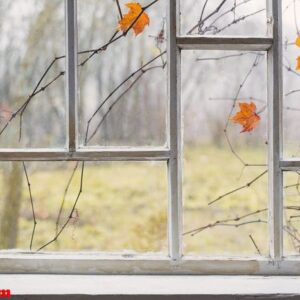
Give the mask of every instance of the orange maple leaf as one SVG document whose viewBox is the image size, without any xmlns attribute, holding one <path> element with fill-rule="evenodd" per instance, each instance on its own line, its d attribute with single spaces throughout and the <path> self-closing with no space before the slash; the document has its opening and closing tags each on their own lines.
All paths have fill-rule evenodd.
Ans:
<svg viewBox="0 0 300 300">
<path fill-rule="evenodd" d="M 300 37 L 299 35 L 296 39 L 295 44 L 296 46 L 300 47 Z"/>
<path fill-rule="evenodd" d="M 298 55 L 297 60 L 296 70 L 300 70 L 300 55 L 299 57 Z"/>
<path fill-rule="evenodd" d="M 130 28 L 131 25 L 134 31 L 136 36 L 144 31 L 145 26 L 150 24 L 150 20 L 148 15 L 144 12 L 142 7 L 139 3 L 133 2 L 132 3 L 128 3 L 124 5 L 129 8 L 129 12 L 123 16 L 123 17 L 119 22 L 119 30 L 121 30 L 124 32 Z"/>
<path fill-rule="evenodd" d="M 246 103 L 239 103 L 240 111 L 236 113 L 237 114 L 230 119 L 233 123 L 238 123 L 243 126 L 243 130 L 240 132 L 250 132 L 255 128 L 257 127 L 259 123 L 261 118 L 256 113 L 256 106 L 252 101 L 250 104 Z"/>
</svg>

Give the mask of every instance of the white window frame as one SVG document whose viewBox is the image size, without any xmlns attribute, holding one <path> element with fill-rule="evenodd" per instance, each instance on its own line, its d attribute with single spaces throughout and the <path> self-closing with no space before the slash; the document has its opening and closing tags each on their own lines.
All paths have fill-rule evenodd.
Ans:
<svg viewBox="0 0 300 300">
<path fill-rule="evenodd" d="M 282 186 L 283 171 L 300 168 L 300 159 L 283 160 L 282 151 L 282 101 L 283 97 L 282 84 L 282 31 L 281 0 L 267 0 L 268 35 L 264 37 L 206 36 L 184 36 L 180 34 L 180 27 L 179 0 L 168 0 L 168 95 L 169 99 L 168 122 L 168 146 L 152 148 L 114 148 L 94 150 L 79 147 L 77 139 L 77 20 L 76 0 L 65 0 L 66 13 L 67 81 L 68 119 L 67 123 L 68 141 L 66 149 L 41 150 L 9 149 L 0 151 L 0 161 L 66 161 L 70 160 L 85 161 L 166 161 L 168 165 L 169 195 L 168 223 L 169 255 L 164 256 L 156 255 L 140 255 L 68 253 L 32 253 L 4 251 L 0 251 L 0 273 L 29 273 L 98 274 L 202 274 L 235 275 L 239 274 L 250 275 L 300 275 L 300 258 L 283 257 L 283 193 Z M 270 252 L 269 257 L 229 258 L 215 258 L 182 256 L 182 122 L 181 97 L 181 51 L 187 49 L 261 51 L 267 51 L 268 87 L 268 131 L 269 151 L 268 156 L 269 178 L 269 224 Z"/>
</svg>

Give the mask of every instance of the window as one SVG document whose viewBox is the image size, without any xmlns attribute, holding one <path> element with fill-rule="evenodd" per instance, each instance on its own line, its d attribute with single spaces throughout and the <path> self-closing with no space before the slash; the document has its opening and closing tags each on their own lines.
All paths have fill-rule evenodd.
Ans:
<svg viewBox="0 0 300 300">
<path fill-rule="evenodd" d="M 55 29 L 47 33 L 47 43 L 53 46 L 56 57 L 47 68 L 57 77 L 43 84 L 39 83 L 17 114 L 10 112 L 3 101 L 2 114 L 7 121 L 2 128 L 2 134 L 7 128 L 12 132 L 2 136 L 0 156 L 2 173 L 22 168 L 31 209 L 26 210 L 27 220 L 24 224 L 24 243 L 28 243 L 33 251 L 2 250 L 0 256 L 0 272 L 26 272 L 128 274 L 297 274 L 300 270 L 296 259 L 286 254 L 283 241 L 285 234 L 297 241 L 297 228 L 283 224 L 284 200 L 291 211 L 299 208 L 290 194 L 283 200 L 283 177 L 288 177 L 289 185 L 297 184 L 299 159 L 285 153 L 296 153 L 282 141 L 293 140 L 288 129 L 282 134 L 282 125 L 290 126 L 283 118 L 283 103 L 282 2 L 277 0 L 257 1 L 220 1 L 216 7 L 210 6 L 213 1 L 169 0 L 143 1 L 143 6 L 152 10 L 158 21 L 155 30 L 166 34 L 167 53 L 162 49 L 152 49 L 154 56 L 135 49 L 140 40 L 132 40 L 126 47 L 127 58 L 118 61 L 118 57 L 124 54 L 124 49 L 115 47 L 112 53 L 105 51 L 112 41 L 125 37 L 118 31 L 111 37 L 101 30 L 103 24 L 93 22 L 102 18 L 106 10 L 97 11 L 93 5 L 100 2 L 96 0 L 53 1 L 44 13 L 55 12 L 48 20 Z M 193 219 L 199 220 L 192 200 L 185 206 L 182 201 L 203 193 L 201 186 L 207 176 L 216 176 L 216 185 L 210 187 L 213 191 L 218 184 L 226 186 L 226 179 L 217 177 L 218 170 L 224 169 L 221 174 L 231 176 L 225 164 L 230 165 L 231 159 L 226 156 L 219 161 L 217 149 L 200 147 L 203 159 L 194 153 L 196 149 L 184 147 L 195 133 L 205 137 L 205 120 L 196 115 L 194 122 L 187 108 L 183 106 L 183 98 L 189 99 L 189 88 L 198 95 L 207 95 L 205 89 L 214 90 L 217 80 L 224 80 L 222 90 L 234 88 L 240 91 L 244 84 L 250 89 L 256 86 L 258 97 L 268 104 L 262 105 L 265 117 L 260 124 L 260 142 L 267 140 L 267 149 L 251 153 L 257 173 L 249 173 L 252 178 L 228 192 L 249 188 L 257 179 L 263 178 L 260 194 L 246 195 L 246 199 L 262 199 L 261 211 L 244 211 L 244 206 L 237 206 L 238 213 L 230 205 L 225 212 L 236 215 L 222 222 L 217 210 L 208 212 L 205 221 L 208 229 L 217 225 L 243 227 L 238 221 L 252 215 L 261 214 L 253 222 L 260 236 L 258 240 L 245 230 L 240 239 L 226 231 L 209 232 L 205 239 L 213 238 L 212 249 L 190 236 L 200 231 Z M 111 61 L 117 61 L 123 66 L 126 81 L 151 69 L 161 71 L 152 75 L 153 82 L 143 86 L 143 90 L 130 90 L 135 81 L 125 87 L 129 90 L 128 102 L 114 111 L 101 134 L 96 133 L 116 104 L 105 100 L 120 87 L 112 75 L 119 72 Z M 53 199 L 72 197 L 67 210 L 61 210 L 55 224 L 48 224 L 49 211 L 42 208 L 49 193 Z M 37 69 L 45 65 L 42 45 L 36 45 L 36 41 L 20 36 L 20 40 L 32 43 L 36 53 L 29 63 L 37 65 Z M 225 135 L 230 152 L 245 167 L 251 167 L 234 149 L 228 131 L 216 122 L 213 128 Z M 28 116 L 23 112 L 31 103 L 32 95 L 41 93 L 48 92 L 46 106 L 35 107 Z M 136 106 L 130 99 L 134 93 L 139 93 L 139 99 L 152 97 L 159 100 L 155 107 L 148 101 Z M 119 245 L 113 242 L 128 235 L 133 226 L 137 242 Z M 213 165 L 211 173 L 195 174 L 194 178 L 189 177 L 196 165 L 204 169 L 205 163 Z M 230 255 L 219 257 L 223 235 L 234 242 L 226 250 Z M 189 80 L 196 81 L 192 71 L 203 67 L 207 74 L 200 76 L 195 86 L 189 87 Z M 110 42 L 98 47 L 91 36 L 103 34 L 102 39 Z M 209 64 L 197 66 L 189 55 L 193 49 L 193 55 Z M 239 93 L 227 102 L 234 105 L 230 113 L 235 112 L 237 101 L 242 97 Z M 101 232 L 103 225 L 115 229 L 109 238 Z M 42 126 L 41 131 L 31 135 L 25 130 L 31 126 Z M 105 102 L 87 104 L 96 95 L 101 95 Z M 157 210 L 153 216 L 142 215 L 145 207 Z M 190 184 L 194 179 L 199 182 L 198 190 L 192 192 Z M 31 0 L 28 9 L 33 15 L 38 8 Z M 257 71 L 257 80 L 247 81 L 249 73 Z M 72 239 L 73 232 L 82 243 L 77 248 Z M 205 108 L 207 117 L 212 114 L 213 103 Z M 254 23 L 247 23 L 251 16 L 255 22 L 261 22 L 262 26 L 252 27 Z M 11 195 L 19 189 L 11 185 L 6 187 Z M 88 61 L 103 52 L 103 60 Z M 54 82 L 58 86 L 49 92 L 46 87 Z M 199 103 L 189 108 L 191 112 L 205 104 Z M 233 57 L 233 62 L 224 62 L 220 57 Z M 45 237 L 52 225 L 54 237 Z M 247 247 L 251 247 L 261 255 L 250 254 Z M 240 140 L 245 144 L 251 144 L 251 137 Z M 100 199 L 103 212 L 95 203 L 95 199 Z M 66 39 L 66 55 L 59 56 L 64 47 Z M 65 86 L 66 102 L 60 95 Z M 142 241 L 147 234 L 154 242 Z M 143 216 L 138 224 L 134 218 L 140 214 Z M 217 216 L 217 224 L 210 221 L 211 216 Z M 118 100 L 126 90 L 122 90 L 114 99 Z M 155 66 L 144 61 L 160 61 Z M 50 202 L 59 209 L 60 201 Z M 250 63 L 250 70 L 244 67 L 244 62 Z M 65 18 L 67 35 L 63 36 Z M 243 249 L 246 238 L 251 243 Z M 164 21 L 164 5 L 168 21 Z M 193 127 L 197 121 L 203 128 Z M 167 84 L 167 94 L 164 88 L 164 77 Z M 139 56 L 138 62 L 129 60 Z M 133 251 L 121 252 L 125 247 Z M 39 216 L 34 215 L 39 205 Z M 31 79 L 36 76 L 31 74 L 26 77 Z M 212 22 L 204 23 L 212 16 Z M 84 190 L 89 191 L 83 199 Z M 17 15 L 12 11 L 12 20 Z M 36 32 L 40 25 L 35 23 Z M 103 106 L 104 113 L 98 114 Z M 41 199 L 34 199 L 37 193 Z M 78 220 L 83 223 L 76 227 Z M 55 123 L 55 129 L 49 123 Z M 255 100 L 251 94 L 250 101 Z"/>
</svg>

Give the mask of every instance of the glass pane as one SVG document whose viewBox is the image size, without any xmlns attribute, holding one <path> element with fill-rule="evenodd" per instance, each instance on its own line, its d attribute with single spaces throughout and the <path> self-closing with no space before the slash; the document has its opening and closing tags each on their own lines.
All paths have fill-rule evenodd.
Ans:
<svg viewBox="0 0 300 300">
<path fill-rule="evenodd" d="M 89 52 L 79 54 L 79 64 L 86 62 L 79 69 L 80 103 L 79 107 L 80 131 L 80 144 L 90 146 L 163 146 L 166 142 L 166 106 L 167 102 L 166 89 L 166 70 L 165 66 L 166 56 L 165 30 L 166 0 L 161 0 L 149 7 L 146 11 L 151 23 L 143 29 L 145 30 L 136 36 L 132 28 L 125 37 L 122 32 L 118 31 L 119 13 L 116 1 L 78 0 L 79 30 L 79 52 Z M 119 1 L 124 16 L 129 10 L 125 5 L 126 1 Z M 152 1 L 140 1 L 142 6 L 148 5 Z M 90 49 L 100 49 L 97 55 Z M 106 44 L 106 48 L 100 48 Z M 112 37 L 113 41 L 109 42 Z"/>
<path fill-rule="evenodd" d="M 108 162 L 102 163 L 86 162 L 82 173 L 82 162 L 77 166 L 76 162 L 26 163 L 26 167 L 31 188 L 31 197 L 22 163 L 1 163 L 0 176 L 0 187 L 2 192 L 0 196 L 0 249 L 10 249 L 15 248 L 29 250 L 34 222 L 31 199 L 33 203 L 36 225 L 32 243 L 32 250 L 55 251 L 74 251 L 137 252 L 167 252 L 167 195 L 166 164 L 161 162 L 154 162 L 144 163 L 140 162 L 112 163 Z M 82 193 L 78 192 L 82 183 Z M 52 240 L 58 235 L 57 241 Z"/>
<path fill-rule="evenodd" d="M 283 63 L 284 85 L 283 119 L 284 147 L 284 156 L 289 158 L 294 157 L 300 157 L 300 134 L 299 130 L 300 122 L 300 110 L 299 97 L 300 93 L 299 84 L 300 69 L 297 69 L 297 59 L 300 55 L 300 48 L 296 46 L 295 42 L 300 33 L 299 28 L 300 24 L 297 15 L 299 11 L 300 7 L 299 1 L 289 1 L 285 0 L 283 3 L 283 35 L 284 43 L 283 54 L 284 58 Z"/>
<path fill-rule="evenodd" d="M 266 35 L 267 30 L 266 5 L 266 0 L 215 0 L 211 1 L 203 0 L 180 0 L 181 18 L 181 33 L 184 35 L 244 35 L 252 36 L 259 35 Z"/>
<path fill-rule="evenodd" d="M 0 4 L 0 131 L 0 148 L 15 148 L 26 147 L 30 148 L 63 147 L 65 143 L 65 87 L 64 80 L 65 62 L 64 58 L 57 59 L 48 71 L 46 70 L 56 57 L 64 56 L 65 48 L 64 1 L 60 0 L 49 1 L 45 0 L 18 0 L 14 1 L 2 0 Z"/>
<path fill-rule="evenodd" d="M 299 215 L 300 207 L 300 171 L 296 172 L 285 172 L 284 175 L 284 226 L 283 230 L 284 234 L 284 255 L 299 255 L 300 251 L 300 213 Z"/>
<path fill-rule="evenodd" d="M 184 206 L 184 254 L 213 255 L 252 255 L 259 254 L 266 255 L 268 251 L 267 218 L 267 177 L 266 173 L 267 147 L 266 64 L 266 57 L 264 53 L 253 52 L 209 51 L 187 51 L 183 53 L 182 70 L 182 89 L 184 120 L 184 182 L 183 186 Z M 234 123 L 232 118 L 241 116 L 241 112 L 245 113 L 246 118 L 239 123 Z"/>
</svg>

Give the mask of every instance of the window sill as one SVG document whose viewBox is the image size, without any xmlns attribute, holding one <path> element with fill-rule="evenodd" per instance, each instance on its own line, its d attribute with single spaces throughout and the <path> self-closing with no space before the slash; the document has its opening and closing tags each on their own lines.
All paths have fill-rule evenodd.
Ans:
<svg viewBox="0 0 300 300">
<path fill-rule="evenodd" d="M 144 299 L 150 296 L 150 299 L 161 298 L 157 296 L 169 296 L 168 299 L 233 299 L 231 295 L 235 295 L 235 299 L 276 299 L 280 297 L 283 299 L 300 299 L 300 276 L 271 276 L 267 277 L 259 276 L 160 276 L 153 275 L 151 276 L 143 275 L 136 276 L 114 275 L 10 275 L 0 274 L 0 289 L 10 289 L 14 299 L 54 299 L 69 299 L 70 295 L 78 295 L 73 299 L 88 299 L 92 296 L 97 296 L 97 299 Z"/>
</svg>

